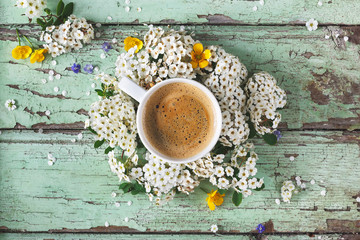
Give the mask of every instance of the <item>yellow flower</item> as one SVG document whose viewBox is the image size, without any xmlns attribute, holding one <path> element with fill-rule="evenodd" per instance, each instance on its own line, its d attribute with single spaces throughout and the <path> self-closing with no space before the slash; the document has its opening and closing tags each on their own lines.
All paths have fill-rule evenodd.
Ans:
<svg viewBox="0 0 360 240">
<path fill-rule="evenodd" d="M 137 46 L 137 48 L 135 52 L 136 54 L 143 46 L 143 42 L 139 39 L 131 37 L 127 37 L 124 41 L 125 46 L 125 50 L 127 51 L 132 48 L 136 46 Z"/>
<path fill-rule="evenodd" d="M 209 59 L 211 57 L 211 53 L 209 49 L 205 49 L 207 50 L 203 51 L 203 45 L 200 43 L 196 43 L 193 47 L 193 51 L 191 52 L 191 56 L 192 60 L 191 63 L 193 68 L 197 68 L 198 66 L 201 68 L 205 68 L 210 63 L 206 60 Z"/>
<path fill-rule="evenodd" d="M 47 49 L 40 49 L 36 50 L 31 54 L 30 61 L 31 63 L 35 63 L 36 61 L 38 62 L 42 62 L 45 58 L 44 53 L 48 52 L 47 51 Z"/>
<path fill-rule="evenodd" d="M 29 57 L 32 51 L 32 49 L 28 46 L 19 46 L 15 47 L 12 51 L 12 56 L 13 58 L 18 60 L 19 59 L 25 59 Z"/>
<path fill-rule="evenodd" d="M 222 205 L 223 201 L 223 197 L 226 195 L 224 194 L 221 195 L 221 194 L 216 191 L 218 190 L 212 190 L 211 193 L 207 193 L 208 197 L 207 196 L 206 200 L 211 211 L 215 210 L 215 205 L 218 206 Z"/>
</svg>

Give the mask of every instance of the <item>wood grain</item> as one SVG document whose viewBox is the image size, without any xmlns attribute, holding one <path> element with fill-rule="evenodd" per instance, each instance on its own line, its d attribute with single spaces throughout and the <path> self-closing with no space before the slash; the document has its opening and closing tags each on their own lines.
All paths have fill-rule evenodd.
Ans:
<svg viewBox="0 0 360 240">
<path fill-rule="evenodd" d="M 357 0 L 344 0 L 340 1 L 328 0 L 323 0 L 323 6 L 317 6 L 318 1 L 278 0 L 265 0 L 264 6 L 261 6 L 258 1 L 246 0 L 226 1 L 228 0 L 205 0 L 201 1 L 173 0 L 156 0 L 150 1 L 134 0 L 128 5 L 122 0 L 105 2 L 93 0 L 75 0 L 74 14 L 96 22 L 107 23 L 121 23 L 132 24 L 136 23 L 185 24 L 230 24 L 234 25 L 243 24 L 257 25 L 261 24 L 268 25 L 288 25 L 295 24 L 304 26 L 306 21 L 311 18 L 315 18 L 322 24 L 360 24 L 360 7 Z M 24 10 L 14 7 L 15 1 L 0 1 L 0 22 L 8 24 L 17 23 L 21 24 L 28 23 L 27 17 L 23 16 Z M 48 7 L 55 11 L 57 1 L 48 1 Z M 125 11 L 125 6 L 130 6 L 130 12 Z M 142 12 L 137 12 L 138 7 L 142 8 Z M 257 11 L 253 11 L 253 6 L 257 6 Z M 107 19 L 110 15 L 111 20 Z"/>
<path fill-rule="evenodd" d="M 265 178 L 266 189 L 244 200 L 240 207 L 234 207 L 229 196 L 225 196 L 225 203 L 212 213 L 205 203 L 206 194 L 199 189 L 189 196 L 180 194 L 168 205 L 157 207 L 150 203 L 145 195 L 134 196 L 122 194 L 118 189 L 117 177 L 111 173 L 103 149 L 94 150 L 92 146 L 92 136 L 84 133 L 84 139 L 71 142 L 79 132 L 56 133 L 52 130 L 42 134 L 27 130 L 3 131 L 0 137 L 0 228 L 4 231 L 29 231 L 74 232 L 119 232 L 137 233 L 141 232 L 162 233 L 208 233 L 211 225 L 216 223 L 219 227 L 219 233 L 230 234 L 242 234 L 255 233 L 256 226 L 260 223 L 266 224 L 268 233 L 360 233 L 360 205 L 355 199 L 360 196 L 358 181 L 360 177 L 360 165 L 354 164 L 360 156 L 360 133 L 333 131 L 329 132 L 317 131 L 296 131 L 284 132 L 280 142 L 276 147 L 265 146 L 262 140 L 255 139 L 256 151 L 259 155 L 258 168 L 258 175 Z M 280 189 L 282 182 L 300 175 L 307 185 L 307 190 L 294 196 L 291 204 L 276 204 L 275 199 L 280 198 Z M 47 155 L 50 151 L 58 159 L 53 166 L 47 166 Z M 105 229 L 104 222 L 108 221 L 111 227 Z M 321 190 L 326 190 L 326 197 L 320 195 Z M 119 195 L 114 198 L 110 197 L 113 191 Z M 295 156 L 295 161 L 291 162 L 288 156 Z M 115 207 L 114 202 L 120 202 L 120 208 Z M 316 182 L 313 186 L 309 183 L 313 178 Z M 204 184 L 204 188 L 211 189 L 210 185 Z M 128 201 L 134 202 L 131 206 L 126 205 Z M 125 217 L 129 217 L 129 222 L 124 221 Z"/>
<path fill-rule="evenodd" d="M 216 239 L 220 239 L 227 240 L 236 238 L 238 240 L 243 240 L 256 239 L 257 235 L 237 235 L 207 234 L 198 235 L 196 234 L 143 234 L 139 235 L 127 234 L 86 234 L 88 233 L 80 234 L 63 234 L 51 233 L 53 234 L 45 233 L 6 233 L 0 234 L 1 239 L 6 240 L 27 240 L 50 239 L 61 239 L 65 240 L 70 239 L 94 239 L 115 240 L 120 239 L 124 240 L 133 239 L 154 239 L 165 240 L 169 239 L 176 240 L 190 239 L 195 240 Z M 354 234 L 284 234 L 282 235 L 272 235 L 266 239 L 277 240 L 303 240 L 324 239 L 329 240 L 333 239 L 352 240 L 358 240 L 360 235 Z"/>
<path fill-rule="evenodd" d="M 281 110 L 282 116 L 282 122 L 281 129 L 347 129 L 352 126 L 360 124 L 360 105 L 360 67 L 358 63 L 360 58 L 360 46 L 358 42 L 360 31 L 354 27 L 322 27 L 315 32 L 308 32 L 304 27 L 290 26 L 244 26 L 240 27 L 226 26 L 189 26 L 189 31 L 194 31 L 197 39 L 206 44 L 222 45 L 227 51 L 238 56 L 247 67 L 250 74 L 263 70 L 267 71 L 275 76 L 279 84 L 288 93 L 288 103 L 285 109 Z M 42 64 L 31 64 L 25 60 L 17 61 L 11 58 L 11 49 L 17 45 L 14 26 L 4 26 L 0 27 L 0 53 L 2 57 L 0 68 L 0 102 L 4 102 L 11 97 L 17 101 L 18 109 L 9 113 L 1 103 L 0 128 L 50 128 L 54 129 L 81 128 L 87 112 L 91 103 L 96 101 L 97 97 L 91 87 L 94 75 L 84 73 L 74 74 L 69 67 L 75 62 L 83 65 L 90 63 L 100 68 L 100 72 L 114 73 L 114 63 L 116 58 L 123 49 L 122 41 L 127 36 L 139 33 L 141 37 L 147 29 L 143 26 L 104 26 L 96 30 L 103 34 L 89 45 L 79 51 L 58 57 L 56 66 L 51 65 L 51 58 L 47 58 Z M 113 46 L 116 50 L 111 50 L 106 59 L 100 59 L 101 45 L 104 41 L 111 41 L 112 38 L 117 38 L 119 43 Z M 48 78 L 48 73 L 51 69 L 62 75 L 62 79 L 42 84 L 41 79 Z M 22 26 L 20 31 L 33 37 L 40 33 L 27 26 Z M 342 36 L 349 35 L 349 42 L 344 42 Z M 324 38 L 325 34 L 334 36 L 328 40 Z M 68 93 L 65 97 L 60 94 L 65 89 Z M 50 116 L 45 115 L 46 110 L 52 111 Z M 56 86 L 61 89 L 57 93 L 53 90 Z M 87 96 L 86 91 L 91 91 L 91 95 Z M 341 36 L 335 38 L 337 31 Z"/>
</svg>

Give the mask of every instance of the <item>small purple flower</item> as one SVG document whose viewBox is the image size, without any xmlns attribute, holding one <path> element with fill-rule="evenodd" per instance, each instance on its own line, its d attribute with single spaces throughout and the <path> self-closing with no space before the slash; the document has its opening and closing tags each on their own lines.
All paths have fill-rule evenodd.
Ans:
<svg viewBox="0 0 360 240">
<path fill-rule="evenodd" d="M 84 71 L 90 74 L 94 73 L 93 72 L 93 65 L 90 64 L 86 64 L 85 68 L 84 66 Z"/>
<path fill-rule="evenodd" d="M 81 68 L 80 64 L 78 64 L 74 63 L 71 67 L 71 68 L 74 73 L 79 73 L 79 72 Z"/>
<path fill-rule="evenodd" d="M 108 52 L 111 48 L 112 50 L 112 48 L 109 42 L 104 42 L 102 45 L 102 49 L 106 52 Z"/>
<path fill-rule="evenodd" d="M 278 130 L 274 131 L 273 134 L 277 137 L 277 141 L 281 140 L 279 139 L 282 138 L 281 132 Z"/>
<path fill-rule="evenodd" d="M 261 224 L 259 224 L 256 229 L 256 231 L 257 229 L 260 234 L 264 232 L 265 230 L 265 226 Z"/>
</svg>

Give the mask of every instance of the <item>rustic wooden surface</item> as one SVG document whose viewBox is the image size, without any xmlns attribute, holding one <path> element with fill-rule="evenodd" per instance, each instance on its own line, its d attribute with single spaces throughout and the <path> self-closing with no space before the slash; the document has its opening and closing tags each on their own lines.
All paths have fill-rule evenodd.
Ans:
<svg viewBox="0 0 360 240">
<path fill-rule="evenodd" d="M 39 35 L 39 28 L 29 25 L 19 9 L 12 6 L 14 2 L 0 1 L 0 112 L 0 239 L 132 239 L 211 239 L 216 237 L 222 239 L 258 239 L 255 228 L 260 223 L 266 224 L 267 239 L 359 239 L 360 225 L 360 205 L 355 199 L 360 196 L 360 69 L 360 3 L 356 0 L 333 1 L 325 0 L 320 8 L 316 1 L 266 0 L 263 7 L 255 1 L 146 1 L 132 0 L 130 13 L 124 11 L 125 1 L 110 1 L 106 2 L 78 0 L 75 4 L 75 14 L 103 24 L 97 31 L 102 35 L 80 51 L 58 57 L 56 66 L 51 65 L 51 58 L 46 59 L 41 65 L 11 59 L 11 51 L 17 44 L 15 32 L 16 27 L 35 42 Z M 110 172 L 103 149 L 93 150 L 91 135 L 84 132 L 84 139 L 71 142 L 81 131 L 90 103 L 98 98 L 93 92 L 87 97 L 86 91 L 92 91 L 93 75 L 73 73 L 69 68 L 73 62 L 97 65 L 101 71 L 113 74 L 115 58 L 122 50 L 122 41 L 127 35 L 142 34 L 147 30 L 141 23 L 183 25 L 204 43 L 221 45 L 228 51 L 240 57 L 251 73 L 261 70 L 269 71 L 278 79 L 279 85 L 288 93 L 288 106 L 281 111 L 283 118 L 281 129 L 284 136 L 276 147 L 265 146 L 261 140 L 255 140 L 256 150 L 259 155 L 259 175 L 265 177 L 266 189 L 243 201 L 241 207 L 234 207 L 228 195 L 223 206 L 213 212 L 209 211 L 204 201 L 206 197 L 200 190 L 187 197 L 179 194 L 171 204 L 160 207 L 152 206 L 145 196 L 122 195 L 117 189 L 117 177 Z M 295 196 L 291 204 L 276 205 L 275 199 L 280 198 L 280 188 L 283 181 L 300 175 L 307 183 L 307 190 Z M 102 43 L 115 37 L 119 42 L 105 59 L 100 59 Z M 321 26 L 314 32 L 307 32 L 305 22 L 310 18 L 316 18 Z M 50 69 L 62 75 L 62 79 L 44 84 L 40 80 L 47 77 Z M 9 97 L 17 100 L 18 110 L 11 112 L 5 110 L 4 103 Z M 58 159 L 53 167 L 47 166 L 47 155 L 50 151 Z M 211 235 L 209 229 L 212 224 L 219 225 L 219 235 Z M 48 0 L 50 8 L 54 8 L 56 1 Z M 118 197 L 111 198 L 111 191 L 118 192 Z M 65 98 L 61 94 L 62 89 L 69 93 Z M 349 43 L 343 40 L 344 35 L 349 36 Z M 59 93 L 54 92 L 55 85 L 61 89 Z M 295 161 L 289 162 L 289 156 L 295 156 Z M 313 186 L 309 183 L 312 178 L 317 182 Z M 326 196 L 319 195 L 322 190 L 326 190 Z M 120 203 L 119 209 L 114 206 L 115 201 Z M 140 13 L 136 11 L 137 6 L 143 8 Z M 45 115 L 46 110 L 52 111 L 50 116 Z M 103 227 L 106 220 L 111 227 Z M 130 206 L 126 205 L 129 200 L 134 203 Z M 256 4 L 258 11 L 251 10 Z"/>
</svg>

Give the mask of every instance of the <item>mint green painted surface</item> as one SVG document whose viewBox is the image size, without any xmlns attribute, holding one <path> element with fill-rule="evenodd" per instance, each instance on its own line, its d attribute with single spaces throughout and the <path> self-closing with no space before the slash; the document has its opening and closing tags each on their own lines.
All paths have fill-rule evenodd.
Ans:
<svg viewBox="0 0 360 240">
<path fill-rule="evenodd" d="M 275 232 L 340 232 L 359 232 L 360 206 L 355 200 L 356 196 L 360 196 L 358 181 L 360 177 L 360 165 L 354 163 L 360 154 L 358 133 L 344 135 L 340 132 L 296 132 L 283 132 L 284 136 L 279 145 L 271 148 L 259 140 L 255 141 L 256 151 L 259 155 L 258 168 L 258 175 L 265 178 L 266 186 L 265 190 L 245 199 L 239 207 L 232 205 L 230 196 L 225 197 L 225 203 L 213 212 L 209 210 L 205 202 L 206 194 L 199 189 L 188 197 L 180 193 L 169 205 L 157 207 L 149 202 L 146 196 L 140 195 L 135 196 L 122 194 L 118 189 L 117 177 L 110 172 L 106 157 L 101 149 L 95 150 L 92 146 L 92 136 L 86 133 L 83 140 L 72 143 L 71 139 L 76 138 L 77 131 L 72 134 L 50 133 L 43 134 L 26 131 L 5 131 L 0 136 L 0 150 L 1 154 L 0 169 L 1 178 L 0 217 L 0 226 L 5 229 L 35 231 L 57 231 L 103 227 L 107 220 L 111 226 L 122 227 L 116 231 L 149 231 L 153 232 L 172 231 L 185 231 L 208 232 L 211 224 L 218 224 L 220 231 L 227 232 L 247 233 L 253 231 L 258 224 L 272 221 Z M 291 204 L 276 205 L 275 199 L 280 198 L 280 189 L 282 182 L 300 175 L 307 184 L 307 190 L 294 196 Z M 47 153 L 52 153 L 57 160 L 53 166 L 47 166 Z M 119 195 L 114 198 L 110 197 L 113 191 Z M 296 156 L 292 163 L 288 158 L 292 155 Z M 320 194 L 323 189 L 327 192 L 325 197 Z M 309 182 L 313 179 L 317 182 L 313 186 Z M 114 202 L 119 202 L 121 206 L 116 208 Z M 126 205 L 128 201 L 134 202 L 131 206 Z M 128 216 L 129 222 L 123 221 Z M 97 231 L 108 231 L 101 228 Z M 209 190 L 210 186 L 203 186 Z"/>
<path fill-rule="evenodd" d="M 133 239 L 153 239 L 166 240 L 170 239 L 175 240 L 181 240 L 186 239 L 199 240 L 218 239 L 227 240 L 231 239 L 244 240 L 254 239 L 256 238 L 250 235 L 240 236 L 215 234 L 213 235 L 203 235 L 185 234 L 177 235 L 169 234 L 165 235 L 155 234 L 143 234 L 134 236 L 130 234 L 68 234 L 46 234 L 42 233 L 30 234 L 6 233 L 8 234 L 0 234 L 0 239 L 7 240 L 27 240 L 50 239 L 65 240 L 72 239 L 70 240 L 79 239 L 93 239 L 116 240 L 120 239 L 124 240 Z M 266 238 L 269 240 L 310 240 L 315 239 L 307 235 L 300 234 L 298 235 L 287 235 L 279 236 L 273 235 Z M 340 234 L 330 234 L 326 235 L 318 234 L 314 236 L 316 240 L 316 238 L 326 240 L 335 240 L 343 238 L 348 240 L 348 237 L 356 237 L 356 235 Z"/>
<path fill-rule="evenodd" d="M 291 0 L 264 0 L 265 4 L 261 6 L 258 1 L 236 0 L 237 1 L 219 0 L 190 1 L 184 0 L 156 0 L 152 1 L 136 0 L 132 0 L 129 5 L 125 4 L 125 0 L 102 1 L 90 0 L 75 0 L 74 14 L 96 22 L 109 23 L 131 23 L 135 22 L 146 23 L 194 23 L 222 23 L 259 24 L 300 24 L 304 25 L 307 20 L 314 18 L 324 24 L 360 24 L 360 18 L 359 14 L 360 8 L 358 0 L 344 0 L 340 1 L 332 0 L 322 0 L 324 6 L 318 7 L 318 0 L 305 1 Z M 20 16 L 24 11 L 13 6 L 16 0 L 8 0 L 0 2 L 0 23 L 28 23 L 26 16 Z M 53 0 L 48 0 L 50 9 L 55 9 L 57 1 Z M 130 12 L 125 11 L 126 6 L 130 6 Z M 142 12 L 137 12 L 138 7 L 142 8 Z M 257 11 L 253 11 L 253 6 L 257 6 Z M 112 17 L 112 20 L 108 20 L 108 16 Z M 208 21 L 205 17 L 210 17 Z M 69 0 L 63 2 L 70 2 Z"/>
<path fill-rule="evenodd" d="M 263 70 L 267 71 L 274 75 L 282 88 L 286 90 L 288 97 L 288 104 L 286 108 L 281 110 L 283 126 L 292 129 L 304 128 L 309 129 L 346 129 L 351 126 L 359 123 L 360 73 L 359 56 L 360 46 L 352 42 L 332 39 L 326 40 L 323 36 L 334 34 L 338 31 L 343 35 L 354 37 L 350 29 L 335 27 L 321 28 L 314 32 L 309 32 L 304 27 L 286 26 L 277 27 L 271 26 L 244 26 L 240 27 L 226 26 L 195 26 L 188 30 L 196 32 L 196 38 L 207 44 L 221 45 L 228 51 L 239 57 L 246 66 L 251 74 Z M 94 75 L 84 73 L 74 74 L 69 67 L 75 62 L 83 65 L 90 63 L 99 67 L 101 72 L 114 74 L 115 68 L 114 63 L 117 57 L 123 49 L 122 41 L 127 36 L 137 33 L 142 37 L 148 28 L 141 26 L 124 26 L 120 27 L 108 26 L 96 29 L 103 35 L 78 52 L 69 53 L 56 58 L 57 66 L 51 66 L 51 58 L 46 59 L 43 63 L 30 64 L 28 60 L 16 60 L 11 57 L 11 51 L 17 44 L 14 37 L 15 31 L 14 27 L 4 27 L 0 29 L 5 34 L 0 37 L 1 70 L 0 75 L 0 103 L 5 102 L 8 98 L 13 98 L 17 101 L 19 109 L 9 113 L 1 103 L 0 128 L 12 128 L 18 123 L 28 128 L 39 128 L 38 123 L 55 124 L 72 123 L 85 120 L 84 110 L 88 110 L 90 104 L 98 98 L 91 87 Z M 114 46 L 115 50 L 110 50 L 107 59 L 100 59 L 101 45 L 104 41 L 111 41 L 114 37 L 118 40 L 118 44 Z M 62 75 L 62 79 L 44 84 L 40 80 L 49 77 L 48 72 L 51 68 Z M 30 34 L 29 27 L 21 27 L 21 33 L 37 36 L 38 32 Z M 61 93 L 65 89 L 68 93 L 66 99 L 62 99 Z M 48 117 L 44 115 L 45 110 L 50 110 L 52 114 Z M 56 86 L 61 89 L 57 93 L 53 90 Z M 91 96 L 86 95 L 86 91 L 91 91 Z M 82 125 L 76 124 L 77 128 Z M 29 111 L 24 111 L 26 107 Z M 50 126 L 40 126 L 45 128 Z"/>
</svg>

